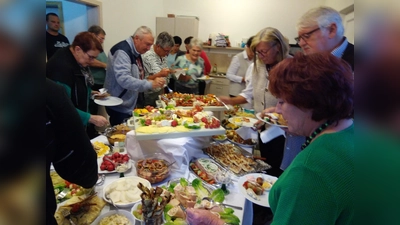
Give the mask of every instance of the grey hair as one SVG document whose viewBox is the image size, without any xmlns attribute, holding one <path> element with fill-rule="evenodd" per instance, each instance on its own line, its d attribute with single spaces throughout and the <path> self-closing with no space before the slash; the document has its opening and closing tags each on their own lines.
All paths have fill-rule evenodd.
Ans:
<svg viewBox="0 0 400 225">
<path fill-rule="evenodd" d="M 145 26 L 139 26 L 141 27 L 137 28 L 138 29 L 134 32 L 133 37 L 138 36 L 140 39 L 144 37 L 144 35 L 150 34 L 153 35 L 152 31 L 149 27 Z"/>
<path fill-rule="evenodd" d="M 189 49 L 191 49 L 193 47 L 199 47 L 202 51 L 203 47 L 203 42 L 198 38 L 192 38 L 189 44 Z"/>
<path fill-rule="evenodd" d="M 88 32 L 92 33 L 96 35 L 97 35 L 101 34 L 106 35 L 106 33 L 100 26 L 96 25 L 92 25 L 88 30 Z"/>
<path fill-rule="evenodd" d="M 334 9 L 330 7 L 325 6 L 321 6 L 316 8 L 311 9 L 304 14 L 299 20 L 296 26 L 297 30 L 308 28 L 314 26 L 318 23 L 319 28 L 325 28 L 332 24 L 333 23 L 335 23 L 337 27 L 337 36 L 339 37 L 343 37 L 344 35 L 344 27 L 343 25 L 341 16 L 339 12 Z"/>
<path fill-rule="evenodd" d="M 289 53 L 289 42 L 287 38 L 283 36 L 283 35 L 278 29 L 270 27 L 266 27 L 258 32 L 253 38 L 250 48 L 254 53 L 256 50 L 256 46 L 261 42 L 265 42 L 269 43 L 273 45 L 278 45 L 280 54 L 277 55 L 277 62 L 281 61 L 287 57 Z M 258 57 L 254 57 L 254 61 L 255 65 Z M 258 60 L 261 62 L 261 59 Z"/>
<path fill-rule="evenodd" d="M 161 32 L 157 37 L 156 41 L 156 45 L 158 45 L 162 47 L 163 48 L 170 47 L 170 48 L 174 46 L 175 45 L 173 37 L 167 32 Z"/>
</svg>

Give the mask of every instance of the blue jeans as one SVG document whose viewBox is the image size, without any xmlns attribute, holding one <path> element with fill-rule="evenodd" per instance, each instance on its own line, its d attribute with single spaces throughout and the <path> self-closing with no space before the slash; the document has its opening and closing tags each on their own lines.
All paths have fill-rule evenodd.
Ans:
<svg viewBox="0 0 400 225">
<path fill-rule="evenodd" d="M 110 109 L 112 108 L 106 107 L 107 114 L 108 114 L 110 118 L 109 117 L 110 125 L 113 126 L 123 123 L 125 119 L 130 119 L 128 118 L 132 117 L 132 114 L 123 113 Z"/>
</svg>

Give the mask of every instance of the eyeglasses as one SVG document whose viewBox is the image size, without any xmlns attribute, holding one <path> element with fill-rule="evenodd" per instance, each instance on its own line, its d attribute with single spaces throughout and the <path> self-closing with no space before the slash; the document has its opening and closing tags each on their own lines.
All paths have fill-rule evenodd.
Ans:
<svg viewBox="0 0 400 225">
<path fill-rule="evenodd" d="M 94 56 L 89 55 L 86 51 L 85 54 L 90 58 L 88 59 L 93 60 L 97 58 Z"/>
<path fill-rule="evenodd" d="M 309 32 L 303 34 L 293 39 L 295 40 L 298 45 L 300 41 L 302 38 L 305 42 L 306 41 L 312 36 L 310 35 L 317 31 L 321 29 L 319 27 Z"/>
<path fill-rule="evenodd" d="M 171 49 L 167 50 L 169 49 L 164 49 L 163 47 L 159 46 L 166 54 L 170 54 L 168 53 L 172 50 Z"/>
<path fill-rule="evenodd" d="M 263 56 L 263 57 L 267 55 L 270 50 L 276 45 L 276 43 L 274 44 L 267 50 L 257 50 L 255 51 L 258 56 Z"/>
</svg>

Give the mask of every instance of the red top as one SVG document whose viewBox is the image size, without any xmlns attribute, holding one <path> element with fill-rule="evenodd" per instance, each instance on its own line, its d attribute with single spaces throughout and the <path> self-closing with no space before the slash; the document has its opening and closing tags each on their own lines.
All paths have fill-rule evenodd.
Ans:
<svg viewBox="0 0 400 225">
<path fill-rule="evenodd" d="M 205 52 L 205 51 L 202 50 L 200 56 L 204 61 L 204 75 L 208 75 L 210 73 L 211 69 L 211 64 Z"/>
</svg>

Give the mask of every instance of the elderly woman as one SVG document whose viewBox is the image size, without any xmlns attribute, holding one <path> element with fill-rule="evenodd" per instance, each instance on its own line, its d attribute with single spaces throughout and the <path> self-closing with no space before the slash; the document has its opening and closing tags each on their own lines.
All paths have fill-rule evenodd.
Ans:
<svg viewBox="0 0 400 225">
<path fill-rule="evenodd" d="M 354 170 L 354 145 L 353 141 L 354 131 L 353 121 L 351 117 L 353 108 L 353 87 L 352 70 L 348 64 L 329 53 L 317 53 L 306 56 L 300 53 L 293 58 L 284 60 L 271 71 L 269 78 L 269 91 L 279 99 L 275 109 L 288 121 L 288 130 L 293 133 L 308 137 L 302 147 L 303 151 L 298 154 L 291 164 L 283 173 L 271 189 L 269 196 L 269 202 L 274 216 L 272 224 L 354 224 L 353 218 L 354 214 L 353 200 Z"/>
<path fill-rule="evenodd" d="M 88 108 L 90 96 L 99 92 L 90 90 L 94 83 L 94 80 L 89 68 L 90 63 L 103 51 L 101 44 L 95 35 L 89 32 L 82 32 L 77 34 L 71 46 L 59 49 L 46 64 L 46 76 L 51 79 L 62 85 L 66 90 L 78 112 L 82 121 L 85 126 L 89 123 L 91 123 L 99 127 L 102 127 L 108 124 L 108 120 L 102 116 L 98 115 L 91 115 Z"/>
<path fill-rule="evenodd" d="M 219 99 L 227 104 L 235 105 L 248 103 L 253 104 L 256 113 L 261 112 L 265 109 L 276 105 L 277 100 L 269 91 L 267 87 L 269 81 L 268 79 L 270 70 L 281 61 L 289 57 L 289 47 L 288 40 L 284 37 L 280 31 L 275 28 L 268 27 L 259 31 L 254 37 L 250 47 L 252 51 L 256 53 L 253 64 L 250 65 L 246 73 L 246 87 L 238 96 L 230 98 L 222 95 Z M 266 162 L 272 166 L 268 173 L 278 177 L 283 171 L 279 168 L 282 161 L 285 137 L 281 135 L 264 144 L 259 140 L 260 145 L 261 155 L 267 159 Z M 269 127 L 261 127 L 262 131 L 263 130 Z"/>
<path fill-rule="evenodd" d="M 175 83 L 175 90 L 176 92 L 192 94 L 198 94 L 198 82 L 197 78 L 203 76 L 204 72 L 204 60 L 200 56 L 202 49 L 202 41 L 197 38 L 192 38 L 189 45 L 189 50 L 187 54 L 178 57 L 174 64 L 174 69 L 183 69 L 184 73 L 180 75 Z"/>
</svg>

